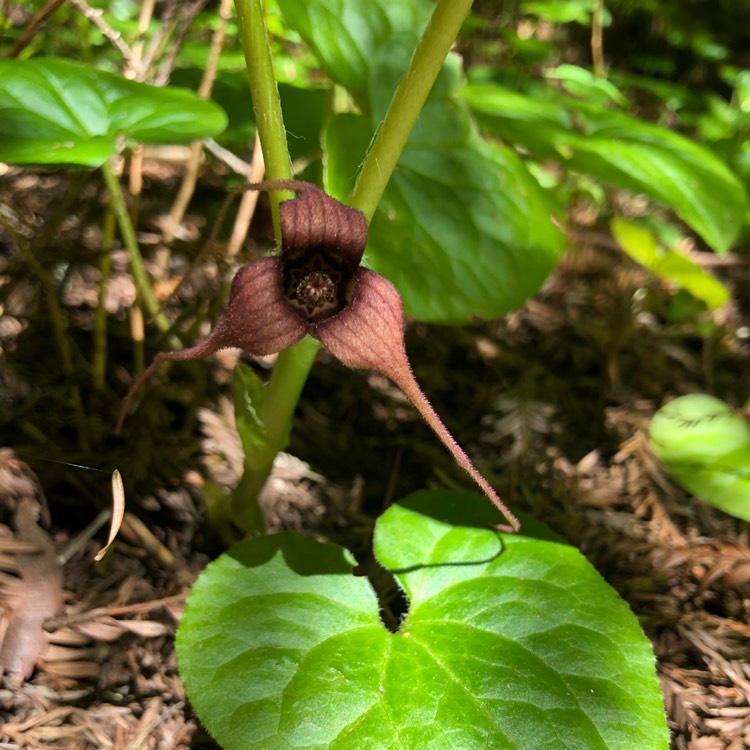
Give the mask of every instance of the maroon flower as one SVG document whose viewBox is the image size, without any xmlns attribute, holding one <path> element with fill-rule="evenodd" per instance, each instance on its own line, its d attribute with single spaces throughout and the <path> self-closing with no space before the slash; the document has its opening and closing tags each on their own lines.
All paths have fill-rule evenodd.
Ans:
<svg viewBox="0 0 750 750">
<path fill-rule="evenodd" d="M 362 213 L 335 200 L 314 185 L 300 181 L 267 181 L 244 187 L 256 190 L 288 190 L 298 192 L 300 196 L 279 204 L 282 245 L 280 256 L 262 258 L 240 268 L 234 278 L 226 310 L 208 339 L 190 348 L 158 354 L 152 363 L 134 382 L 123 403 L 118 429 L 132 397 L 143 382 L 166 360 L 190 360 L 206 356 L 222 348 L 238 347 L 255 356 L 274 354 L 296 343 L 308 334 L 319 340 L 337 359 L 351 368 L 377 371 L 392 380 L 404 393 L 448 449 L 456 461 L 472 478 L 510 523 L 501 530 L 518 531 L 519 523 L 447 430 L 423 393 L 412 373 L 404 345 L 404 311 L 399 292 L 385 277 L 360 266 L 367 238 L 368 225 Z"/>
</svg>

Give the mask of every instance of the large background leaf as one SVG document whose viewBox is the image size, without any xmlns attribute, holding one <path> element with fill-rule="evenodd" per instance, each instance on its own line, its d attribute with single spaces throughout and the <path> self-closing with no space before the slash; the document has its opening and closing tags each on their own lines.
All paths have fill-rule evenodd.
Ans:
<svg viewBox="0 0 750 750">
<path fill-rule="evenodd" d="M 217 105 L 185 90 L 153 87 L 81 64 L 52 58 L 0 61 L 0 161 L 7 163 L 72 164 L 97 167 L 117 151 L 117 138 L 123 137 L 137 141 L 160 143 L 185 142 L 218 134 L 226 126 L 226 116 Z"/>
<path fill-rule="evenodd" d="M 428 748 L 599 749 L 665 750 L 669 743 L 651 648 L 627 606 L 575 549 L 558 542 L 545 530 L 528 521 L 533 536 L 499 535 L 486 527 L 497 520 L 495 512 L 480 496 L 445 492 L 421 492 L 392 507 L 378 522 L 374 546 L 379 561 L 392 571 L 410 598 L 409 613 L 397 634 L 387 632 L 379 619 L 377 601 L 366 580 L 351 576 L 351 560 L 342 549 L 290 533 L 242 542 L 209 566 L 193 589 L 177 639 L 179 666 L 191 700 L 209 729 L 226 748 Z"/>
<path fill-rule="evenodd" d="M 564 239 L 551 220 L 555 208 L 521 162 L 510 150 L 489 145 L 480 137 L 467 109 L 457 96 L 463 78 L 457 57 L 450 57 L 407 144 L 370 227 L 366 263 L 393 281 L 401 292 L 408 314 L 420 320 L 460 324 L 477 317 L 496 318 L 521 304 L 538 289 L 555 265 Z M 347 19 L 347 34 L 340 34 L 322 23 L 311 23 L 310 19 L 332 12 L 326 2 L 279 1 L 287 21 L 309 42 L 327 73 L 337 82 L 349 87 L 365 112 L 361 115 L 345 114 L 331 119 L 325 134 L 328 190 L 336 197 L 346 200 L 368 145 L 385 112 L 396 85 L 406 68 L 430 9 L 422 2 L 395 4 L 381 0 L 349 0 L 335 5 L 338 13 Z M 381 19 L 372 28 L 372 16 Z"/>
<path fill-rule="evenodd" d="M 330 78 L 348 89 L 362 102 L 367 102 L 373 62 L 385 44 L 400 32 L 409 31 L 417 37 L 428 20 L 433 5 L 425 0 L 402 0 L 395 2 L 388 0 L 277 0 L 288 26 L 298 32 L 310 46 Z"/>
<path fill-rule="evenodd" d="M 538 94 L 532 98 L 493 84 L 479 84 L 466 87 L 463 95 L 486 129 L 511 144 L 521 145 L 537 156 L 554 159 L 575 171 L 591 175 L 605 183 L 642 193 L 671 208 L 718 252 L 726 252 L 739 233 L 748 206 L 744 186 L 725 164 L 709 150 L 676 133 L 621 112 L 586 104 L 569 97 Z"/>
</svg>

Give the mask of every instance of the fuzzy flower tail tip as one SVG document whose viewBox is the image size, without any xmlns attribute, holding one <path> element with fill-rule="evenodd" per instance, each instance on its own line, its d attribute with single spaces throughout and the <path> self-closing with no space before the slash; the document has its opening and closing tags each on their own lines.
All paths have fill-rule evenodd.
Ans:
<svg viewBox="0 0 750 750">
<path fill-rule="evenodd" d="M 158 354 L 149 367 L 136 379 L 125 397 L 118 422 L 118 432 L 134 394 L 165 360 L 190 360 L 207 356 L 222 348 L 237 347 L 255 356 L 274 354 L 296 343 L 307 334 L 319 340 L 340 362 L 352 368 L 376 371 L 390 378 L 404 393 L 447 448 L 461 468 L 465 470 L 509 522 L 496 528 L 505 531 L 519 531 L 519 522 L 449 433 L 414 378 L 404 346 L 404 308 L 398 290 L 384 277 L 360 266 L 367 239 L 367 221 L 362 213 L 335 200 L 314 185 L 300 181 L 270 181 L 244 186 L 252 190 L 287 190 L 299 193 L 298 197 L 280 203 L 281 249 L 279 256 L 267 257 L 241 267 L 234 278 L 227 308 L 208 339 L 190 348 Z"/>
</svg>

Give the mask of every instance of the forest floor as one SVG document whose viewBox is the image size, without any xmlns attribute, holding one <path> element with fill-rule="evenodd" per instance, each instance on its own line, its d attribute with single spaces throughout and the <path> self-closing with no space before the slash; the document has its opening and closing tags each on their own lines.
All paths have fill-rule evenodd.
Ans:
<svg viewBox="0 0 750 750">
<path fill-rule="evenodd" d="M 0 205 L 11 205 L 20 219 L 0 234 L 0 405 L 0 602 L 4 605 L 1 660 L 11 667 L 0 690 L 0 748 L 214 748 L 194 717 L 177 674 L 173 638 L 190 585 L 223 545 L 206 521 L 206 499 L 236 484 L 243 457 L 233 420 L 229 384 L 237 352 L 227 351 L 205 361 L 175 366 L 151 385 L 120 439 L 111 432 L 132 364 L 129 316 L 134 294 L 123 251 L 115 251 L 105 296 L 110 323 L 106 387 L 90 386 L 91 341 L 99 299 L 101 188 L 93 176 L 77 186 L 75 218 L 63 220 L 33 255 L 44 274 L 18 248 L 35 238 L 74 191 L 63 174 L 26 171 L 9 172 L 0 183 Z M 647 445 L 648 422 L 656 409 L 675 395 L 707 391 L 741 407 L 750 392 L 750 310 L 734 302 L 716 313 L 681 317 L 675 313 L 676 292 L 625 257 L 595 218 L 576 217 L 569 250 L 539 294 L 502 320 L 455 328 L 410 324 L 406 342 L 416 375 L 439 413 L 509 504 L 545 522 L 583 553 L 630 605 L 653 644 L 675 749 L 701 750 L 750 748 L 750 538 L 748 526 L 686 495 L 664 472 Z M 263 497 L 270 531 L 292 529 L 366 553 L 374 520 L 390 502 L 426 486 L 470 487 L 399 392 L 379 376 L 347 370 L 322 352 L 302 396 L 288 453 L 281 456 Z M 200 338 L 222 304 L 221 280 L 231 277 L 231 264 L 213 258 L 201 266 L 178 303 L 201 311 L 193 338 Z M 109 503 L 109 472 L 118 467 L 125 481 L 129 512 L 119 540 L 102 563 L 93 560 L 107 530 L 88 538 L 84 529 Z M 84 441 L 49 317 L 49 285 L 59 297 L 89 435 Z M 172 194 L 175 176 L 154 166 L 141 209 L 141 243 L 147 255 L 156 242 L 161 196 Z M 750 300 L 748 257 L 695 254 L 733 290 L 733 300 Z M 21 634 L 8 628 L 25 595 L 38 602 Z M 203 228 L 197 216 L 188 216 L 182 249 L 188 258 Z M 165 285 L 173 284 L 188 264 L 172 263 Z M 161 345 L 148 327 L 147 361 Z M 271 361 L 254 362 L 257 372 L 268 372 Z M 54 461 L 103 469 L 103 475 Z"/>
</svg>

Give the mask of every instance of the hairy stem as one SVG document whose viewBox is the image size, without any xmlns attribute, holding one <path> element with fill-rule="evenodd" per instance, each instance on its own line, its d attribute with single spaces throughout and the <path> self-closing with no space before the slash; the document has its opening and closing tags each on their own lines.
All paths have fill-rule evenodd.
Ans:
<svg viewBox="0 0 750 750">
<path fill-rule="evenodd" d="M 262 411 L 262 420 L 265 428 L 268 448 L 264 456 L 254 455 L 253 462 L 256 468 L 260 464 L 262 468 L 246 469 L 233 498 L 232 519 L 243 529 L 260 531 L 262 517 L 257 506 L 257 499 L 272 469 L 276 454 L 286 446 L 291 429 L 293 415 L 303 388 L 320 346 L 318 341 L 306 336 L 302 341 L 280 354 L 265 392 Z"/>
<path fill-rule="evenodd" d="M 377 133 L 360 172 L 349 203 L 363 212 L 367 218 L 371 219 L 404 147 L 407 139 L 420 113 L 445 60 L 471 8 L 473 0 L 439 0 L 428 25 L 414 53 L 407 71 L 397 87 L 384 119 Z"/>
</svg>

